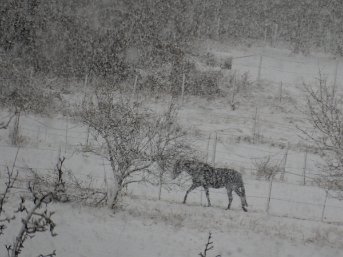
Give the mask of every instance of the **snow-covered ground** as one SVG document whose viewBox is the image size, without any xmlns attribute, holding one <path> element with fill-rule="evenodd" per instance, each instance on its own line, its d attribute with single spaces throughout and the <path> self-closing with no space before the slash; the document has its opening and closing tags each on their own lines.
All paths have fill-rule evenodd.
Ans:
<svg viewBox="0 0 343 257">
<path fill-rule="evenodd" d="M 343 231 L 341 227 L 317 222 L 273 217 L 258 213 L 244 213 L 240 210 L 227 211 L 217 208 L 208 208 L 191 205 L 183 205 L 173 202 L 150 200 L 140 197 L 127 197 L 123 204 L 123 209 L 114 214 L 106 208 L 92 208 L 66 204 L 55 204 L 50 208 L 57 211 L 53 218 L 57 225 L 55 231 L 59 234 L 52 239 L 48 233 L 36 235 L 34 239 L 26 241 L 23 256 L 36 256 L 40 253 L 48 253 L 55 249 L 59 256 L 69 257 L 118 256 L 126 257 L 137 256 L 196 256 L 203 250 L 207 241 L 208 232 L 211 231 L 215 248 L 207 254 L 211 256 L 219 255 L 224 256 L 262 257 L 271 256 L 311 256 L 316 257 L 331 256 L 341 256 L 343 243 Z M 18 227 L 10 226 L 3 241 L 7 244 Z M 3 257 L 6 252 L 2 248 L 0 252 Z"/>
<path fill-rule="evenodd" d="M 242 99 L 238 109 L 232 112 L 228 99 L 209 100 L 192 97 L 187 97 L 180 111 L 179 121 L 189 132 L 192 144 L 205 155 L 208 147 L 208 161 L 213 161 L 215 131 L 217 135 L 215 165 L 233 167 L 242 173 L 246 188 L 249 212 L 245 213 L 240 209 L 239 200 L 235 195 L 232 210 L 226 212 L 227 196 L 224 190 L 209 190 L 213 208 L 204 207 L 206 201 L 204 193 L 199 189 L 190 193 L 187 206 L 180 204 L 187 186 L 162 191 L 162 200 L 157 200 L 158 188 L 144 184 L 130 185 L 121 209 L 115 214 L 106 208 L 94 208 L 70 204 L 54 204 L 57 238 L 51 238 L 45 234 L 39 235 L 26 243 L 23 256 L 35 256 L 57 249 L 57 256 L 71 257 L 114 256 L 196 256 L 204 248 L 209 231 L 213 233 L 214 249 L 209 255 L 270 257 L 279 256 L 343 256 L 343 202 L 326 196 L 325 192 L 313 184 L 313 180 L 320 171 L 317 164 L 322 159 L 313 151 L 308 152 L 305 174 L 305 186 L 303 176 L 305 155 L 303 143 L 296 125 L 304 127 L 309 126 L 295 107 L 302 101 L 299 85 L 304 81 L 313 81 L 319 67 L 332 78 L 336 61 L 324 56 L 293 57 L 280 50 L 268 49 L 254 49 L 234 50 L 218 46 L 209 50 L 220 56 L 235 56 L 256 55 L 246 58 L 234 59 L 233 68 L 240 72 L 249 71 L 252 81 L 258 74 L 259 54 L 263 54 L 261 75 L 266 85 L 253 90 L 254 97 L 246 101 Z M 65 167 L 71 170 L 76 177 L 83 178 L 92 177 L 98 186 L 103 185 L 105 177 L 110 179 L 111 173 L 108 162 L 97 156 L 79 151 L 87 140 L 92 144 L 93 138 L 87 135 L 87 128 L 62 117 L 43 117 L 28 115 L 21 118 L 21 132 L 24 145 L 19 150 L 15 166 L 21 173 L 27 172 L 28 167 L 43 173 L 52 172 L 59 154 L 66 156 Z M 287 155 L 285 179 L 276 178 L 272 185 L 269 214 L 266 213 L 270 185 L 268 181 L 256 180 L 256 163 L 268 157 L 281 164 Z M 0 167 L 2 172 L 6 166 L 12 167 L 18 148 L 9 145 L 8 130 L 0 130 Z M 11 223 L 2 240 L 8 242 L 18 229 L 18 219 Z M 261 137 L 260 141 L 252 145 L 251 138 L 254 125 Z M 284 86 L 284 99 L 278 101 L 280 80 Z M 159 108 L 163 101 L 151 103 L 151 108 Z M 338 71 L 338 81 L 343 73 L 341 64 Z M 18 201 L 14 200 L 8 203 L 13 209 Z M 5 256 L 5 248 L 0 247 L 1 256 Z M 8 113 L 0 112 L 0 117 L 5 117 Z M 11 197 L 16 200 L 17 194 Z"/>
</svg>

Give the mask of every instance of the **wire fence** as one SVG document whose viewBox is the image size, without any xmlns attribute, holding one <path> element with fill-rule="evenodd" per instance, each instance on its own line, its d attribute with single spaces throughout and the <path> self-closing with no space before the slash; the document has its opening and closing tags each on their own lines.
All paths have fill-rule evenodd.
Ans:
<svg viewBox="0 0 343 257">
<path fill-rule="evenodd" d="M 207 136 L 212 142 L 212 149 L 203 149 L 207 153 L 208 159 L 212 159 L 213 165 L 223 161 L 217 155 L 225 156 L 225 161 L 241 170 L 250 171 L 250 177 L 247 173 L 244 180 L 248 188 L 248 197 L 260 202 L 259 210 L 267 212 L 271 215 L 284 215 L 276 210 L 280 203 L 296 204 L 304 206 L 314 206 L 319 208 L 319 214 L 316 219 L 323 221 L 336 221 L 343 222 L 338 216 L 343 217 L 342 213 L 327 219 L 325 213 L 343 209 L 343 205 L 332 197 L 331 193 L 314 186 L 320 172 L 316 169 L 310 168 L 305 162 L 316 162 L 315 158 L 304 156 L 303 167 L 296 168 L 288 164 L 289 154 L 292 150 L 292 146 L 289 142 L 277 141 L 280 145 L 285 145 L 283 149 L 267 146 L 263 140 L 261 133 L 262 129 L 266 135 L 266 129 L 276 130 L 279 135 L 281 130 L 287 129 L 289 134 L 297 130 L 296 126 L 278 121 L 270 113 L 259 110 L 259 115 L 244 116 L 240 115 L 225 114 L 227 119 L 250 124 L 251 142 L 240 141 L 236 144 L 237 138 L 232 133 L 232 127 L 208 131 L 208 134 L 202 135 L 196 138 L 200 141 L 206 141 Z M 21 147 L 21 154 L 28 153 L 38 159 L 44 153 L 50 152 L 56 154 L 60 152 L 63 146 L 64 153 L 69 155 L 71 160 L 76 152 L 82 153 L 82 147 L 86 142 L 91 145 L 96 142 L 92 139 L 87 128 L 64 118 L 60 118 L 58 124 L 52 125 L 36 117 L 30 116 L 25 116 L 20 128 L 23 134 L 30 139 L 30 146 Z M 283 58 L 277 58 L 265 55 L 250 55 L 233 58 L 233 69 L 248 68 L 248 72 L 256 73 L 256 81 L 269 80 L 276 84 L 281 82 L 285 85 L 294 85 L 295 79 L 299 81 L 299 77 L 313 79 L 318 76 L 319 65 L 297 60 L 293 61 Z M 283 177 L 269 181 L 261 181 L 254 179 L 253 174 L 259 171 L 253 163 L 267 158 L 271 158 L 277 161 L 282 165 Z M 281 195 L 274 191 L 279 187 L 285 187 L 290 186 L 297 188 L 298 197 L 307 188 L 323 195 L 317 202 L 304 201 L 286 198 L 287 192 Z M 336 83 L 343 73 L 339 72 L 342 65 L 338 60 L 327 60 L 328 66 L 324 73 Z M 13 165 L 13 167 L 23 172 L 30 169 L 38 170 L 42 172 L 53 172 L 54 168 L 22 163 Z M 102 169 L 106 172 L 110 165 L 107 161 L 100 157 L 93 157 L 98 161 L 94 166 Z M 0 161 L 0 167 L 5 168 L 9 165 L 10 161 L 2 157 Z M 2 143 L 0 148 L 16 151 L 16 147 Z M 104 175 L 92 173 L 92 177 L 100 181 L 104 181 Z M 297 67 L 302 66 L 300 70 L 288 70 L 289 66 L 284 63 L 293 64 Z M 261 194 L 249 193 L 259 187 L 265 189 Z M 286 75 L 283 77 L 277 78 L 266 70 Z M 203 205 L 203 190 L 198 190 L 195 194 L 200 194 L 200 201 Z M 214 195 L 226 196 L 226 192 L 213 191 Z M 77 172 L 77 176 L 87 179 L 88 174 Z M 258 156 L 248 156 L 249 152 L 259 152 Z M 213 114 L 215 119 L 222 118 L 222 114 Z M 302 123 L 302 129 L 312 129 L 307 125 Z M 174 189 L 173 192 L 185 193 L 185 190 Z M 231 145 L 241 150 L 232 152 Z M 297 178 L 289 181 L 284 177 L 292 177 Z M 335 204 L 328 204 L 328 199 L 332 199 Z M 298 217 L 297 212 L 289 216 Z M 271 142 L 276 143 L 274 138 L 270 138 Z M 217 137 L 210 137 L 214 132 Z M 293 77 L 289 74 L 298 75 Z M 7 113 L 4 117 L 8 117 Z"/>
<path fill-rule="evenodd" d="M 311 207 L 318 207 L 317 210 L 318 217 L 306 217 L 311 220 L 318 220 L 328 222 L 343 222 L 339 217 L 326 217 L 326 213 L 340 212 L 343 208 L 343 204 L 329 204 L 328 199 L 334 199 L 330 194 L 314 186 L 310 183 L 306 185 L 302 185 L 299 183 L 293 183 L 282 179 L 275 180 L 271 183 L 261 180 L 257 180 L 250 176 L 244 178 L 247 189 L 247 198 L 254 202 L 253 207 L 260 211 L 268 212 L 271 215 L 279 216 L 286 215 L 289 217 L 300 218 L 304 218 L 304 215 L 301 210 L 299 215 L 296 210 L 293 214 L 286 210 L 285 213 L 281 213 L 276 208 L 282 203 L 290 205 L 294 204 Z M 297 199 L 293 199 L 285 198 L 286 195 L 275 194 L 273 190 L 265 190 L 269 187 L 280 188 L 282 185 L 287 192 L 287 187 L 292 186 L 297 188 L 297 194 L 301 194 L 304 189 L 308 188 L 312 191 L 316 192 L 320 191 L 325 197 L 321 197 L 321 201 L 314 202 L 308 201 L 301 201 Z M 38 171 L 41 173 L 48 173 L 53 174 L 54 168 L 27 164 L 28 165 L 16 164 L 12 167 L 20 171 L 24 175 L 26 170 L 30 175 L 30 169 Z M 50 151 L 56 153 L 61 151 L 60 149 L 52 147 L 21 147 L 20 152 L 23 156 L 28 152 L 35 152 L 38 159 L 43 152 Z M 102 182 L 104 181 L 104 175 L 100 175 L 99 173 L 85 174 L 76 172 L 75 175 L 81 179 L 89 179 L 90 177 L 95 180 Z M 95 161 L 95 166 L 104 170 L 109 169 L 109 162 L 98 156 L 92 157 Z M 175 188 L 170 192 L 169 191 L 164 193 L 167 198 L 171 195 L 185 193 L 186 189 L 179 189 Z M 228 197 L 225 191 L 212 190 L 211 194 L 218 195 L 215 199 Z M 194 194 L 200 194 L 200 204 L 205 204 L 204 194 L 204 190 L 198 190 L 192 193 Z M 302 178 L 303 180 L 303 175 L 299 172 L 293 172 L 287 169 L 285 174 Z M 12 149 L 13 153 L 18 148 L 2 144 L 1 143 L 0 148 Z M 4 168 L 9 166 L 9 162 L 0 161 L 0 167 Z M 245 156 L 247 160 L 239 162 L 242 168 L 251 158 Z M 305 177 L 308 181 L 317 179 L 315 176 L 306 175 Z M 265 189 L 258 193 L 254 192 L 256 187 Z M 251 166 L 246 168 L 252 171 L 257 171 L 257 169 Z M 277 155 L 282 155 L 282 150 L 274 154 Z M 150 193 L 150 198 L 154 193 L 153 189 Z M 79 145 L 74 145 L 71 147 L 80 147 L 80 143 Z M 73 150 L 68 149 L 69 153 Z M 18 159 L 17 163 L 20 163 L 19 158 Z M 229 161 L 238 161 L 233 159 Z"/>
<path fill-rule="evenodd" d="M 342 80 L 343 76 L 342 67 L 339 59 L 327 58 L 317 58 L 313 57 L 306 60 L 296 60 L 294 58 L 288 58 L 272 56 L 265 54 L 256 54 L 254 55 L 249 55 L 244 58 L 237 57 L 233 57 L 232 68 L 238 70 L 243 69 L 248 71 L 252 74 L 256 74 L 256 80 L 261 80 L 263 79 L 271 81 L 275 83 L 283 82 L 285 85 L 290 84 L 301 83 L 306 80 L 311 81 L 318 77 L 320 73 L 327 77 L 332 83 L 336 83 L 338 79 Z"/>
</svg>

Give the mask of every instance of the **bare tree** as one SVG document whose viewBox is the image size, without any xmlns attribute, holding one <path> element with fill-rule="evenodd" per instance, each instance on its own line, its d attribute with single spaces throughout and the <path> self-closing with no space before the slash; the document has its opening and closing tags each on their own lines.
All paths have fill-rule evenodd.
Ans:
<svg viewBox="0 0 343 257">
<path fill-rule="evenodd" d="M 336 190 L 341 198 L 343 195 L 343 111 L 343 98 L 336 93 L 334 87 L 330 87 L 324 77 L 320 74 L 318 81 L 318 87 L 314 88 L 308 85 L 304 85 L 307 103 L 307 116 L 309 123 L 314 127 L 310 131 L 299 128 L 306 136 L 311 141 L 319 148 L 326 164 L 321 166 L 323 173 L 317 182 L 327 190 Z"/>
<path fill-rule="evenodd" d="M 171 156 L 166 152 L 170 152 L 171 146 L 178 147 L 178 141 L 182 135 L 179 129 L 171 129 L 176 124 L 176 120 L 167 116 L 172 114 L 168 110 L 164 119 L 162 114 L 157 114 L 139 103 L 131 104 L 129 100 L 125 99 L 116 99 L 106 92 L 97 91 L 96 95 L 96 99 L 88 100 L 84 100 L 78 111 L 81 121 L 89 127 L 98 139 L 98 142 L 102 144 L 100 149 L 96 153 L 106 158 L 110 163 L 113 174 L 114 182 L 112 196 L 108 196 L 108 203 L 111 208 L 115 208 L 123 188 L 129 184 L 144 180 L 143 171 L 147 171 L 158 160 L 160 164 Z"/>
</svg>

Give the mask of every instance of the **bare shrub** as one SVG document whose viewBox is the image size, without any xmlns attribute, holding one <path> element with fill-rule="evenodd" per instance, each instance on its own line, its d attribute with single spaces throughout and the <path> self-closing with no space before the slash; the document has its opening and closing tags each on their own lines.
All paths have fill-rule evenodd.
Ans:
<svg viewBox="0 0 343 257">
<path fill-rule="evenodd" d="M 253 82 L 249 80 L 249 73 L 247 72 L 240 74 L 236 71 L 234 71 L 227 74 L 229 75 L 224 78 L 223 84 L 224 90 L 228 95 L 230 99 L 230 105 L 232 109 L 233 110 L 238 109 L 237 108 L 242 97 L 245 97 L 252 89 Z"/>
<path fill-rule="evenodd" d="M 281 174 L 282 170 L 282 169 L 279 164 L 277 164 L 271 160 L 270 156 L 265 159 L 256 161 L 254 162 L 254 166 L 256 170 L 256 178 L 259 179 L 263 179 L 270 180 L 275 177 L 276 174 Z"/>
<path fill-rule="evenodd" d="M 214 67 L 212 66 L 217 66 L 219 63 L 216 57 L 213 53 L 208 52 L 203 58 L 206 64 L 206 65 L 210 66 Z"/>
<path fill-rule="evenodd" d="M 112 195 L 108 196 L 108 204 L 111 208 L 115 208 L 121 192 L 128 184 L 139 182 L 143 180 L 142 174 L 150 168 L 155 163 L 170 158 L 170 155 L 165 152 L 168 148 L 168 153 L 172 153 L 181 145 L 179 143 L 184 134 L 177 126 L 176 119 L 172 118 L 168 118 L 172 114 L 171 110 L 176 107 L 171 106 L 167 111 L 161 114 L 155 113 L 140 103 L 136 102 L 132 105 L 128 99 L 117 99 L 105 92 L 97 91 L 95 100 L 89 99 L 84 101 L 78 108 L 76 114 L 85 125 L 89 126 L 101 146 L 98 151 L 93 152 L 107 159 L 110 163 L 113 175 L 114 183 L 112 187 Z"/>
<path fill-rule="evenodd" d="M 227 58 L 225 58 L 221 66 L 222 70 L 223 69 L 231 70 L 232 68 L 232 66 L 233 58 L 231 57 Z"/>
<path fill-rule="evenodd" d="M 297 127 L 305 136 L 307 140 L 308 140 L 318 148 L 325 161 L 325 165 L 320 165 L 323 172 L 318 180 L 319 185 L 328 190 L 333 190 L 339 193 L 336 197 L 343 198 L 343 154 L 343 97 L 339 95 L 335 92 L 335 88 L 328 85 L 326 78 L 324 78 L 320 73 L 316 87 L 304 84 L 304 89 L 307 101 L 306 112 L 305 112 L 308 121 L 312 126 L 312 128 L 308 130 L 304 129 L 300 126 Z"/>
<path fill-rule="evenodd" d="M 214 246 L 213 245 L 212 236 L 211 232 L 209 232 L 209 234 L 207 242 L 205 246 L 205 247 L 204 251 L 199 253 L 199 256 L 203 257 L 207 257 L 207 252 L 211 250 L 213 250 Z M 221 257 L 221 255 L 216 255 L 216 257 Z"/>
<path fill-rule="evenodd" d="M 40 192 L 45 193 L 51 192 L 51 196 L 53 201 L 62 202 L 78 202 L 89 205 L 94 206 L 98 206 L 106 203 L 108 194 L 105 188 L 99 188 L 91 177 L 82 180 L 76 177 L 71 170 L 65 168 L 64 163 L 66 159 L 63 157 L 59 157 L 58 162 L 55 167 L 53 171 L 53 175 L 42 175 L 38 173 L 33 169 L 29 169 L 33 177 L 30 180 L 31 184 Z"/>
<path fill-rule="evenodd" d="M 24 217 L 21 219 L 22 225 L 15 239 L 11 245 L 6 245 L 7 252 L 9 257 L 15 257 L 19 256 L 22 252 L 24 248 L 24 244 L 27 239 L 32 239 L 36 233 L 41 232 L 49 231 L 52 237 L 57 235 L 54 231 L 56 225 L 52 219 L 53 212 L 50 211 L 46 208 L 51 201 L 52 193 L 42 194 L 38 192 L 32 187 L 29 186 L 29 189 L 33 196 L 32 203 L 33 203 L 31 207 L 27 207 L 26 201 L 24 197 L 22 197 L 18 208 L 16 213 L 25 213 Z M 40 209 L 43 205 L 44 203 L 46 207 L 41 210 Z M 55 251 L 49 256 L 54 256 Z"/>
<path fill-rule="evenodd" d="M 186 76 L 185 89 L 185 93 L 192 95 L 203 96 L 210 96 L 221 95 L 221 91 L 219 86 L 220 80 L 222 77 L 222 75 L 221 71 L 201 71 L 197 70 L 193 67 Z"/>
<path fill-rule="evenodd" d="M 11 215 L 5 211 L 4 205 L 7 201 L 11 190 L 17 188 L 16 183 L 18 179 L 18 172 L 14 172 L 14 169 L 10 170 L 8 167 L 6 171 L 6 177 L 5 188 L 0 197 L 0 235 L 4 234 L 6 227 L 5 222 L 8 223 L 16 218 L 16 216 L 21 216 L 21 221 L 22 225 L 12 244 L 8 245 L 5 245 L 9 257 L 17 257 L 23 253 L 24 243 L 27 239 L 32 239 L 36 233 L 41 232 L 50 231 L 52 236 L 56 236 L 54 229 L 56 225 L 52 219 L 54 212 L 50 212 L 47 207 L 52 199 L 52 192 L 43 193 L 30 184 L 28 188 L 32 198 L 32 203 L 29 208 L 24 197 L 20 196 L 20 203 L 18 209 Z M 56 256 L 55 250 L 50 254 L 40 256 Z M 41 208 L 44 204 L 46 208 Z M 3 214 L 5 214 L 5 218 L 3 218 Z"/>
<path fill-rule="evenodd" d="M 8 199 L 8 195 L 9 195 L 11 189 L 13 188 L 18 176 L 18 173 L 13 171 L 13 169 L 11 172 L 7 166 L 6 172 L 7 178 L 5 183 L 5 187 L 4 191 L 0 194 L 0 234 L 1 236 L 6 228 L 5 222 L 9 223 L 11 220 L 15 219 L 15 216 L 9 217 L 11 216 L 5 215 L 8 217 L 3 217 L 3 215 L 5 212 L 4 206 Z"/>
<path fill-rule="evenodd" d="M 26 67 L 22 62 L 14 61 L 9 57 L 5 56 L 4 60 L 0 60 L 0 78 L 2 82 L 0 93 L 0 107 L 7 109 L 11 115 L 7 122 L 0 123 L 0 128 L 6 129 L 14 118 L 14 123 L 13 128 L 10 134 L 11 138 L 11 143 L 14 145 L 18 145 L 23 142 L 23 138 L 20 138 L 19 133 L 19 124 L 21 115 L 28 113 L 32 113 L 47 114 L 52 104 L 54 99 L 53 95 L 46 91 L 42 86 L 38 86 L 32 82 L 33 76 L 33 70 Z"/>
</svg>

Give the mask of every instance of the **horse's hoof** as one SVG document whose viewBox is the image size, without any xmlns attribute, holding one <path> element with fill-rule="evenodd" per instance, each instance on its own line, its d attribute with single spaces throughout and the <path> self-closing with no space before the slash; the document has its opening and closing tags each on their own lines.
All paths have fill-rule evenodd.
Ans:
<svg viewBox="0 0 343 257">
<path fill-rule="evenodd" d="M 243 207 L 244 208 L 242 208 L 244 212 L 248 212 L 248 210 L 247 209 Z"/>
</svg>

